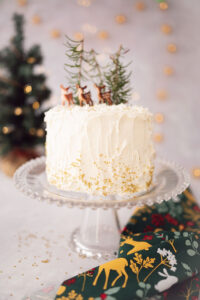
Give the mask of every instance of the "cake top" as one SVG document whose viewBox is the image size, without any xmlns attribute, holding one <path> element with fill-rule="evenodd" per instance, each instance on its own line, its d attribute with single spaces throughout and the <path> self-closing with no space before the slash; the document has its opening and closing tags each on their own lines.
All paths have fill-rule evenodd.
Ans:
<svg viewBox="0 0 200 300">
<path fill-rule="evenodd" d="M 105 104 L 96 104 L 92 106 L 87 105 L 83 106 L 74 105 L 70 106 L 68 106 L 58 105 L 52 108 L 47 112 L 45 114 L 45 119 L 46 121 L 48 117 L 53 117 L 53 115 L 62 114 L 85 114 L 89 115 L 87 114 L 98 116 L 96 115 L 103 114 L 124 113 L 131 114 L 132 118 L 135 114 L 135 116 L 142 115 L 147 118 L 151 118 L 153 116 L 152 115 L 148 109 L 141 106 L 136 105 L 132 106 L 124 104 L 115 105 L 111 105 L 109 106 Z"/>
</svg>

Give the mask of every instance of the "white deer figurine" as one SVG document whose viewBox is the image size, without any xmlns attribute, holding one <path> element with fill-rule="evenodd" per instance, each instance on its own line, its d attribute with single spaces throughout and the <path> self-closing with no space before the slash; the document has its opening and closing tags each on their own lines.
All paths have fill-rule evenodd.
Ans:
<svg viewBox="0 0 200 300">
<path fill-rule="evenodd" d="M 166 278 L 160 281 L 155 285 L 155 289 L 159 291 L 159 292 L 163 292 L 163 291 L 168 289 L 176 283 L 178 282 L 178 278 L 176 276 L 172 276 L 168 274 L 167 270 L 164 267 L 163 272 L 164 273 L 159 272 L 157 273 L 161 276 Z"/>
</svg>

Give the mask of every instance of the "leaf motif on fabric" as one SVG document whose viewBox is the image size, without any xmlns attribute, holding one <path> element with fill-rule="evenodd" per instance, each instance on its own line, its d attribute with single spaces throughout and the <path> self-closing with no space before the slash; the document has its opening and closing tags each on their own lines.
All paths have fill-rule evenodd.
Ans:
<svg viewBox="0 0 200 300">
<path fill-rule="evenodd" d="M 197 247 L 199 246 L 197 241 L 193 241 L 193 243 L 192 244 L 195 249 L 199 248 Z"/>
<path fill-rule="evenodd" d="M 120 289 L 122 287 L 113 287 L 115 288 L 111 288 L 106 291 L 107 296 L 108 295 L 111 295 L 117 293 Z"/>
<path fill-rule="evenodd" d="M 195 251 L 192 249 L 188 249 L 187 252 L 189 256 L 194 256 L 195 255 Z"/>
<path fill-rule="evenodd" d="M 142 256 L 141 254 L 135 253 L 135 255 L 134 260 L 140 265 L 141 265 L 143 261 Z"/>
<path fill-rule="evenodd" d="M 153 265 L 155 261 L 155 258 L 151 258 L 147 257 L 143 262 L 143 267 L 147 269 L 148 268 L 153 268 Z"/>
<path fill-rule="evenodd" d="M 144 294 L 145 293 L 141 290 L 139 288 L 136 292 L 136 294 L 139 298 L 143 298 Z"/>
<path fill-rule="evenodd" d="M 191 269 L 189 265 L 185 263 L 181 262 L 182 265 L 185 270 L 191 271 Z"/>
<path fill-rule="evenodd" d="M 130 267 L 133 272 L 133 273 L 137 274 L 139 270 L 139 269 L 136 264 L 133 260 L 130 260 Z"/>
</svg>

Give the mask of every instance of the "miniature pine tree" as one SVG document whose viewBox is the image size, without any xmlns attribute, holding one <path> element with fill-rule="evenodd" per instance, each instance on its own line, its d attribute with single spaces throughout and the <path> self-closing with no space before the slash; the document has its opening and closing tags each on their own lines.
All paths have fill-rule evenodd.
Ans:
<svg viewBox="0 0 200 300">
<path fill-rule="evenodd" d="M 66 42 L 65 47 L 66 45 L 66 51 L 65 53 L 68 59 L 68 61 L 65 65 L 65 69 L 67 73 L 67 79 L 70 86 L 74 93 L 75 95 L 76 91 L 76 84 L 82 85 L 82 83 L 87 81 L 88 80 L 87 71 L 85 70 L 85 66 L 87 63 L 87 53 L 84 49 L 84 40 L 77 41 L 73 40 L 67 36 L 66 37 Z M 75 100 L 75 104 L 79 104 L 78 98 L 74 96 Z"/>
<path fill-rule="evenodd" d="M 34 74 L 34 67 L 42 62 L 42 57 L 39 45 L 32 46 L 27 52 L 24 49 L 24 37 L 23 30 L 24 20 L 22 15 L 15 14 L 13 17 L 15 29 L 15 34 L 11 41 L 11 45 L 0 51 L 0 68 L 1 66 L 0 78 L 0 155 L 4 155 L 15 149 L 31 149 L 35 146 L 44 142 L 44 114 L 41 108 L 42 103 L 50 96 L 50 90 L 45 85 L 46 77 L 42 74 Z"/>
<path fill-rule="evenodd" d="M 96 84 L 101 85 L 103 84 L 103 70 L 102 66 L 98 63 L 97 58 L 98 53 L 93 49 L 91 49 L 88 53 L 87 58 L 87 62 L 89 66 L 89 75 L 91 80 L 94 81 L 95 81 Z"/>
<path fill-rule="evenodd" d="M 131 63 L 125 64 L 127 65 L 123 64 L 121 60 L 128 51 L 126 50 L 121 46 L 120 46 L 118 51 L 114 54 L 110 56 L 111 62 L 107 65 L 107 70 L 104 74 L 107 87 L 111 90 L 112 96 L 112 100 L 113 104 L 127 103 L 129 99 L 131 90 L 130 86 L 130 82 L 131 72 L 128 72 L 127 69 L 130 64 Z"/>
</svg>

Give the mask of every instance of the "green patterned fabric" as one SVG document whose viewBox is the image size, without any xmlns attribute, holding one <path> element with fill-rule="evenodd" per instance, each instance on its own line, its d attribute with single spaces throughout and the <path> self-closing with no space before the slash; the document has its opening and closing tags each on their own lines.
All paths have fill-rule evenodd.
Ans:
<svg viewBox="0 0 200 300">
<path fill-rule="evenodd" d="M 172 200 L 151 206 L 151 207 L 146 206 L 139 209 L 135 212 L 122 232 L 121 237 L 118 258 L 97 267 L 63 282 L 58 291 L 55 299 L 66 300 L 74 299 L 79 300 L 124 300 L 143 299 L 148 298 L 168 300 L 175 299 L 198 300 L 200 284 L 200 210 L 190 190 L 188 188 L 184 193 L 179 196 L 176 202 Z"/>
</svg>

